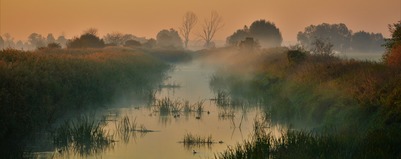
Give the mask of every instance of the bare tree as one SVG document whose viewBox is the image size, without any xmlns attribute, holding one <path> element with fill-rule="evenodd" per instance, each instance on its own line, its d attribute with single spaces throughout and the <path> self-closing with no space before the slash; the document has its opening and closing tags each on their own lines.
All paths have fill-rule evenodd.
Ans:
<svg viewBox="0 0 401 159">
<path fill-rule="evenodd" d="M 220 15 L 215 11 L 212 11 L 211 14 L 210 19 L 205 19 L 202 27 L 202 31 L 198 36 L 204 40 L 205 42 L 205 46 L 208 48 L 212 47 L 212 40 L 216 32 L 222 28 L 223 26 L 222 19 Z"/>
<path fill-rule="evenodd" d="M 180 27 L 179 28 L 180 34 L 183 36 L 184 40 L 184 44 L 185 48 L 188 48 L 189 36 L 191 31 L 196 24 L 198 19 L 198 18 L 194 12 L 189 11 L 184 15 L 183 20 L 183 21 Z"/>
<path fill-rule="evenodd" d="M 98 30 L 99 29 L 95 28 L 91 27 L 92 28 L 89 28 L 82 33 L 85 34 L 90 34 L 96 36 L 97 36 Z"/>
</svg>

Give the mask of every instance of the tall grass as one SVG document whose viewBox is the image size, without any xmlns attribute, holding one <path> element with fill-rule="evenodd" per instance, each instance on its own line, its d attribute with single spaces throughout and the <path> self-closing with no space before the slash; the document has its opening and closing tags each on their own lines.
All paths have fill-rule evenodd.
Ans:
<svg viewBox="0 0 401 159">
<path fill-rule="evenodd" d="M 211 135 L 210 135 L 206 137 L 199 136 L 197 135 L 193 135 L 192 133 L 188 133 L 184 135 L 183 140 L 178 143 L 183 143 L 185 148 L 190 149 L 194 147 L 200 147 L 205 146 L 209 147 L 213 144 L 215 143 Z"/>
<path fill-rule="evenodd" d="M 0 132 L 0 146 L 5 148 L 0 150 L 2 155 L 25 145 L 20 141 L 25 140 L 34 129 L 38 129 L 53 122 L 56 118 L 72 110 L 76 110 L 107 105 L 117 98 L 123 96 L 139 98 L 146 98 L 149 92 L 148 90 L 156 88 L 158 83 L 163 79 L 165 72 L 169 69 L 168 65 L 148 55 L 131 50 L 119 49 L 68 49 L 46 50 L 35 51 L 35 52 L 8 49 L 0 51 L 0 126 L 4 128 Z M 11 148 L 11 143 L 16 143 L 15 147 Z"/>
<path fill-rule="evenodd" d="M 71 121 L 67 121 L 55 130 L 53 134 L 53 140 L 55 145 L 57 149 L 67 153 L 71 151 L 78 154 L 82 156 L 86 156 L 104 151 L 112 147 L 114 143 L 113 136 L 108 134 L 101 123 L 93 120 L 88 116 L 81 116 L 80 118 Z"/>
<path fill-rule="evenodd" d="M 255 57 L 244 54 L 236 54 L 226 60 L 236 64 L 236 66 L 227 65 L 211 82 L 212 88 L 217 83 L 225 86 L 216 86 L 216 88 L 224 88 L 232 94 L 242 95 L 247 98 L 251 96 L 262 97 L 264 108 L 269 114 L 272 123 L 288 124 L 297 129 L 307 129 L 306 131 L 291 131 L 284 133 L 280 140 L 274 140 L 269 155 L 274 152 L 274 156 L 269 158 L 393 158 L 399 157 L 401 140 L 397 140 L 401 133 L 392 130 L 401 129 L 401 108 L 399 104 L 401 99 L 399 95 L 401 89 L 400 70 L 378 62 L 364 61 L 358 61 L 351 59 L 343 59 L 333 56 L 322 56 L 310 54 L 306 52 L 300 52 L 303 56 L 295 62 L 287 54 L 289 49 L 273 49 L 266 50 Z M 232 158 L 248 158 L 243 156 L 257 154 L 257 148 L 253 148 L 257 142 L 249 141 L 238 147 L 224 153 L 231 154 L 220 157 L 229 158 L 239 152 L 239 157 Z M 335 127 L 338 131 L 329 134 L 311 133 L 308 129 L 322 130 L 326 127 Z M 248 72 L 238 71 L 235 68 L 246 67 L 238 60 L 251 61 Z M 302 148 L 303 144 L 312 149 Z M 255 158 L 267 158 L 263 155 Z M 338 137 L 346 133 L 346 137 Z M 273 137 L 268 135 L 267 139 Z M 382 144 L 387 146 L 378 146 Z"/>
</svg>

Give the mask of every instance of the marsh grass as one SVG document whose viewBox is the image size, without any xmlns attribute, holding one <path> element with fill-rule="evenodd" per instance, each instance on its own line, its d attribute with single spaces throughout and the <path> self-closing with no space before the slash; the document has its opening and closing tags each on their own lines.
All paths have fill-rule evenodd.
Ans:
<svg viewBox="0 0 401 159">
<path fill-rule="evenodd" d="M 185 134 L 182 141 L 180 141 L 178 142 L 184 144 L 184 147 L 188 149 L 190 149 L 194 147 L 201 147 L 205 146 L 207 147 L 211 147 L 211 145 L 215 143 L 211 135 L 210 135 L 206 137 L 199 136 L 197 135 L 193 135 L 192 133 L 189 133 Z"/>
<path fill-rule="evenodd" d="M 179 113 L 182 109 L 182 102 L 176 99 L 177 100 L 173 100 L 168 97 L 167 97 L 160 99 L 156 99 L 155 105 L 154 106 L 154 110 L 155 112 L 159 112 L 161 116 L 162 115 L 165 116 L 170 114 L 171 113 Z"/>
<path fill-rule="evenodd" d="M 177 116 L 182 113 L 187 114 L 194 112 L 198 115 L 201 115 L 204 111 L 205 113 L 204 104 L 205 100 L 200 100 L 192 104 L 188 101 L 184 101 L 176 99 L 174 100 L 169 98 L 169 97 L 165 97 L 161 99 L 156 99 L 155 104 L 153 107 L 153 111 L 155 112 L 159 112 L 161 116 L 167 116 L 171 114 L 174 116 Z"/>
<path fill-rule="evenodd" d="M 33 131 L 37 130 L 50 125 L 59 117 L 69 112 L 96 107 L 106 106 L 118 98 L 133 98 L 145 99 L 148 94 L 147 90 L 157 88 L 157 84 L 161 82 L 170 66 L 156 58 L 146 54 L 134 50 L 120 49 L 106 49 L 65 49 L 29 51 L 22 51 L 10 49 L 0 50 L 0 75 L 2 82 L 0 82 L 0 117 L 1 125 L 4 129 L 0 130 L 0 140 L 5 142 L 3 148 L 0 152 L 6 157 L 7 153 L 18 149 L 15 147 L 5 145 L 13 145 L 18 142 L 18 146 L 24 147 L 26 141 Z"/>
<path fill-rule="evenodd" d="M 58 150 L 62 150 L 62 152 L 67 152 L 71 151 L 82 156 L 86 156 L 102 152 L 113 147 L 114 145 L 113 135 L 111 135 L 105 130 L 103 125 L 99 122 L 97 122 L 88 116 L 82 116 L 77 119 L 71 121 L 67 121 L 56 129 L 53 133 L 53 142 Z"/>
</svg>

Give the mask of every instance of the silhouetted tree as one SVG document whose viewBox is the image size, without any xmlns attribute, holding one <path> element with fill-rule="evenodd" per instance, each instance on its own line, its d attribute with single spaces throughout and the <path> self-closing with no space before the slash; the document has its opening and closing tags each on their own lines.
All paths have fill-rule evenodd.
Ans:
<svg viewBox="0 0 401 159">
<path fill-rule="evenodd" d="M 37 48 L 44 47 L 46 46 L 46 42 L 45 38 L 41 35 L 37 33 L 33 33 L 29 35 L 28 38 L 29 43 L 34 47 L 32 48 Z"/>
<path fill-rule="evenodd" d="M 143 42 L 143 47 L 147 48 L 151 48 L 150 49 L 155 47 L 157 43 L 158 42 L 154 39 L 152 38 L 148 40 L 144 43 Z"/>
<path fill-rule="evenodd" d="M 54 43 L 56 40 L 53 35 L 54 34 L 49 33 L 47 36 L 46 40 L 47 44 Z"/>
<path fill-rule="evenodd" d="M 66 44 L 68 40 L 66 39 L 64 35 L 61 35 L 57 38 L 56 42 L 60 44 L 62 47 L 66 47 Z"/>
<path fill-rule="evenodd" d="M 83 35 L 87 34 L 91 34 L 92 35 L 97 36 L 98 30 L 99 29 L 95 28 L 91 27 L 91 28 L 86 29 L 88 30 L 84 30 Z"/>
<path fill-rule="evenodd" d="M 179 35 L 177 31 L 173 29 L 167 30 L 164 29 L 159 32 L 156 37 L 157 45 L 158 47 L 165 48 L 181 48 L 183 47 L 183 43 L 182 40 Z"/>
<path fill-rule="evenodd" d="M 271 47 L 276 47 L 281 46 L 282 40 L 283 42 L 282 36 L 280 30 L 276 27 L 274 23 L 268 21 L 261 19 L 263 20 L 258 20 L 254 22 L 250 25 L 249 30 L 250 35 L 256 39 L 262 47 L 268 48 Z"/>
<path fill-rule="evenodd" d="M 363 52 L 380 52 L 384 51 L 382 47 L 382 46 L 384 43 L 384 39 L 382 34 L 378 33 L 369 33 L 364 31 L 361 31 L 357 32 L 352 35 L 351 46 L 354 51 Z"/>
<path fill-rule="evenodd" d="M 123 45 L 126 40 L 125 38 L 124 40 L 124 34 L 117 32 L 112 32 L 114 33 L 109 33 L 104 36 L 104 38 L 103 38 L 106 44 L 122 45 Z"/>
<path fill-rule="evenodd" d="M 78 38 L 74 38 L 67 43 L 67 48 L 103 48 L 105 45 L 104 41 L 95 35 L 93 34 L 87 33 L 82 35 Z"/>
<path fill-rule="evenodd" d="M 138 41 L 134 40 L 129 40 L 125 41 L 125 42 L 124 46 L 129 47 L 140 47 L 141 45 L 142 44 Z"/>
<path fill-rule="evenodd" d="M 388 27 L 391 34 L 391 37 L 387 39 L 385 39 L 385 44 L 384 44 L 386 51 L 384 55 L 383 56 L 383 61 L 388 64 L 397 66 L 401 64 L 401 21 L 397 22 L 399 23 L 390 24 Z M 397 60 L 398 58 L 399 60 L 399 61 Z"/>
<path fill-rule="evenodd" d="M 188 48 L 189 37 L 190 33 L 196 24 L 198 19 L 198 18 L 195 13 L 189 11 L 184 15 L 183 20 L 183 21 L 180 27 L 179 28 L 180 34 L 183 36 L 184 40 L 184 47 L 187 48 Z"/>
<path fill-rule="evenodd" d="M 48 49 L 61 49 L 62 48 L 60 44 L 58 43 L 49 43 L 47 46 Z"/>
<path fill-rule="evenodd" d="M 266 48 L 273 47 L 277 47 L 281 45 L 283 39 L 280 30 L 276 27 L 274 23 L 264 20 L 258 20 L 253 22 L 249 28 L 245 25 L 246 26 L 242 29 L 238 30 L 232 35 L 228 37 L 226 43 L 229 45 L 238 45 L 238 43 L 248 37 L 251 37 L 255 39 L 261 46 Z"/>
<path fill-rule="evenodd" d="M 197 35 L 205 41 L 205 47 L 208 48 L 215 47 L 212 45 L 212 41 L 214 37 L 215 33 L 223 27 L 222 21 L 222 17 L 215 11 L 212 11 L 209 19 L 205 19 L 203 24 L 201 33 Z"/>
<path fill-rule="evenodd" d="M 303 32 L 299 32 L 297 36 L 297 40 L 304 46 L 308 48 L 312 48 L 311 47 L 316 40 L 324 41 L 328 41 L 329 43 L 333 44 L 333 49 L 337 51 L 344 52 L 348 49 L 350 48 L 351 39 L 352 31 L 348 29 L 346 25 L 342 23 L 338 24 L 332 24 L 322 23 L 324 24 L 315 25 L 311 25 L 305 28 Z"/>
<path fill-rule="evenodd" d="M 243 29 L 239 29 L 230 36 L 226 38 L 226 44 L 229 45 L 233 46 L 237 46 L 242 39 L 243 41 L 246 37 L 250 37 L 249 28 L 245 25 Z"/>
<path fill-rule="evenodd" d="M 254 50 L 259 48 L 261 46 L 253 39 L 255 38 L 250 37 L 246 37 L 244 41 L 243 39 L 239 44 L 239 47 L 243 50 L 249 52 L 253 52 Z"/>
</svg>

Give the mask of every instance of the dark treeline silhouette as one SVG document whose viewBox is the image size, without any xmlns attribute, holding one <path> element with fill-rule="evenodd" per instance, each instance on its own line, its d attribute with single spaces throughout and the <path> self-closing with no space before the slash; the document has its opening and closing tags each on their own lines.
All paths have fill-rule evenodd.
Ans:
<svg viewBox="0 0 401 159">
<path fill-rule="evenodd" d="M 167 29 L 162 30 L 157 34 L 156 39 L 156 43 L 159 48 L 168 48 L 177 49 L 181 49 L 183 48 L 183 44 L 182 40 L 177 31 L 171 28 L 170 30 L 165 30 Z"/>
<path fill-rule="evenodd" d="M 241 41 L 245 40 L 247 37 L 251 37 L 255 39 L 260 45 L 261 46 L 265 48 L 276 47 L 281 46 L 281 44 L 283 40 L 280 30 L 276 27 L 274 23 L 264 20 L 257 20 L 252 23 L 249 28 L 245 25 L 243 29 L 240 29 L 235 32 L 231 36 L 227 37 L 226 43 L 229 45 L 239 45 Z"/>
<path fill-rule="evenodd" d="M 384 42 L 383 34 L 377 33 L 369 33 L 364 31 L 360 31 L 355 33 L 353 33 L 344 23 L 334 24 L 323 23 L 318 25 L 311 25 L 306 27 L 303 32 L 299 32 L 297 36 L 298 42 L 303 46 L 310 49 L 317 40 L 323 41 L 323 42 L 332 44 L 335 51 L 342 52 L 352 51 L 359 52 L 384 52 L 381 46 Z"/>
</svg>

